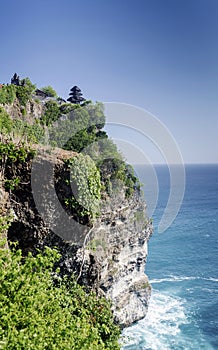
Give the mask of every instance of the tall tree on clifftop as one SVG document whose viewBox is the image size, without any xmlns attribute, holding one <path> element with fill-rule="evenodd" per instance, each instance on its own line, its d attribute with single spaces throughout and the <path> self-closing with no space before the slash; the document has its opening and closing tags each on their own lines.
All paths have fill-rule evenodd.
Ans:
<svg viewBox="0 0 218 350">
<path fill-rule="evenodd" d="M 82 97 L 82 94 L 80 88 L 76 86 L 75 86 L 70 90 L 71 92 L 69 93 L 70 97 L 66 100 L 68 101 L 75 104 L 80 104 L 82 102 L 86 100 Z"/>
</svg>

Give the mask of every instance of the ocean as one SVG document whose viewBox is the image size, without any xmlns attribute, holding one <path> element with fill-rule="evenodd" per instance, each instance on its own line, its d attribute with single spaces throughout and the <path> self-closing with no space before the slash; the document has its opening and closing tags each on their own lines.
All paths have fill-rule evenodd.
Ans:
<svg viewBox="0 0 218 350">
<path fill-rule="evenodd" d="M 152 296 L 150 300 L 148 314 L 144 319 L 123 330 L 123 350 L 218 350 L 218 253 L 217 249 L 218 237 L 218 164 L 214 165 L 189 165 L 185 166 L 186 174 L 186 185 L 184 197 L 179 213 L 170 227 L 164 233 L 158 233 L 157 227 L 168 199 L 170 186 L 169 174 L 167 166 L 155 166 L 159 187 L 159 195 L 157 205 L 153 215 L 154 232 L 149 242 L 149 249 L 146 267 L 146 272 L 152 286 Z M 146 183 L 146 170 L 142 165 L 135 168 L 142 183 Z M 149 196 L 153 195 L 145 185 L 144 192 L 149 206 Z"/>
</svg>

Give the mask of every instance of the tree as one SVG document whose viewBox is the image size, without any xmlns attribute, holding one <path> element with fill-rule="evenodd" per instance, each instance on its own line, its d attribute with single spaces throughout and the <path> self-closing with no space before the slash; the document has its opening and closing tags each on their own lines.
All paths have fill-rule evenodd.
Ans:
<svg viewBox="0 0 218 350">
<path fill-rule="evenodd" d="M 42 91 L 46 94 L 47 94 L 48 97 L 57 97 L 57 94 L 55 90 L 49 85 L 50 86 L 48 86 L 41 88 Z"/>
<path fill-rule="evenodd" d="M 75 86 L 70 90 L 71 92 L 69 93 L 70 97 L 66 100 L 68 101 L 75 104 L 80 104 L 82 102 L 86 100 L 82 97 L 82 94 L 80 88 L 76 86 Z"/>
<path fill-rule="evenodd" d="M 48 126 L 52 124 L 53 122 L 57 121 L 61 114 L 60 111 L 59 107 L 56 101 L 50 100 L 46 102 L 44 106 L 45 108 L 45 110 L 44 114 L 41 119 L 42 119 L 42 122 Z"/>
<path fill-rule="evenodd" d="M 32 94 L 36 88 L 36 85 L 32 83 L 30 79 L 27 77 L 21 80 L 21 85 L 26 87 L 28 90 L 30 94 Z"/>
</svg>

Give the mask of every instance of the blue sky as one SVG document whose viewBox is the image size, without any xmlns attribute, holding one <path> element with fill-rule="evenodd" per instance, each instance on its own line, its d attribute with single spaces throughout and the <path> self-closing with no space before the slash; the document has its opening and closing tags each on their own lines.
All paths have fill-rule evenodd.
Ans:
<svg viewBox="0 0 218 350">
<path fill-rule="evenodd" d="M 8 0 L 1 3 L 0 17 L 1 35 L 0 83 L 8 83 L 13 73 L 17 72 L 22 78 L 28 76 L 39 87 L 51 84 L 61 97 L 66 98 L 70 88 L 74 85 L 80 86 L 86 98 L 106 102 L 115 101 L 134 105 L 147 110 L 160 119 L 171 132 L 179 146 L 186 163 L 218 163 L 218 4 L 218 0 L 112 0 L 108 2 L 100 0 L 84 1 L 75 0 L 50 1 Z M 159 162 L 159 157 L 151 152 L 149 156 L 153 162 Z M 123 132 L 112 128 L 109 132 L 117 137 Z M 132 135 L 130 140 L 138 140 L 137 136 Z"/>
</svg>

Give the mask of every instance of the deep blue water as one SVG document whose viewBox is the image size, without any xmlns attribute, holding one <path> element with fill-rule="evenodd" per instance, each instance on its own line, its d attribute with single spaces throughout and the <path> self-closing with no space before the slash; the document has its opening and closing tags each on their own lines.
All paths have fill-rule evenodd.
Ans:
<svg viewBox="0 0 218 350">
<path fill-rule="evenodd" d="M 146 271 L 152 286 L 152 295 L 149 306 L 147 317 L 123 331 L 125 335 L 130 337 L 123 349 L 134 350 L 213 350 L 218 349 L 218 253 L 217 248 L 218 244 L 218 164 L 216 165 L 186 165 L 186 186 L 184 198 L 180 211 L 170 228 L 161 234 L 157 232 L 157 227 L 161 217 L 168 198 L 170 182 L 167 167 L 161 166 L 155 168 L 158 177 L 159 189 L 159 198 L 156 209 L 153 215 L 154 233 L 149 242 L 149 251 Z M 146 172 L 142 166 L 135 169 L 137 170 L 142 182 L 146 183 Z M 149 198 L 149 190 L 146 194 Z"/>
</svg>

